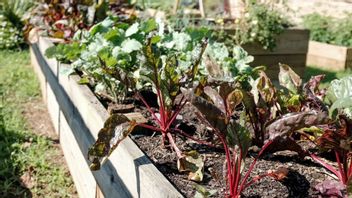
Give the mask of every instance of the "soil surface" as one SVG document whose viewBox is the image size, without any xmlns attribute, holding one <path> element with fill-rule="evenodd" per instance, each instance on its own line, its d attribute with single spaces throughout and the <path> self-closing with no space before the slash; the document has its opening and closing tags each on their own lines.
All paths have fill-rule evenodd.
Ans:
<svg viewBox="0 0 352 198">
<path fill-rule="evenodd" d="M 193 197 L 195 193 L 195 184 L 201 184 L 209 190 L 217 189 L 217 194 L 213 197 L 224 197 L 226 182 L 224 175 L 225 154 L 221 148 L 211 148 L 207 146 L 203 146 L 189 139 L 177 135 L 176 142 L 179 148 L 183 151 L 197 150 L 203 157 L 205 161 L 203 182 L 197 183 L 187 179 L 187 173 L 180 173 L 177 169 L 177 158 L 175 153 L 169 149 L 162 147 L 161 134 L 143 129 L 133 133 L 132 138 L 139 146 L 150 158 L 156 166 L 180 191 L 186 197 Z M 245 190 L 242 197 L 261 197 L 265 198 L 280 197 L 318 197 L 314 187 L 319 183 L 329 179 L 333 180 L 330 173 L 318 164 L 313 161 L 308 157 L 300 158 L 297 153 L 289 151 L 282 151 L 272 154 L 264 154 L 258 161 L 249 178 L 266 173 L 268 171 L 274 171 L 280 168 L 285 168 L 289 171 L 285 179 L 278 181 L 270 177 L 266 177 L 255 183 Z M 199 139 L 212 140 L 216 142 L 216 136 L 213 136 L 209 130 L 199 121 L 194 113 L 195 109 L 191 105 L 186 105 L 180 116 L 183 120 L 182 124 L 178 123 L 179 128 Z M 256 152 L 250 151 L 245 162 L 246 163 L 244 173 L 257 154 Z M 140 112 L 147 118 L 151 117 L 148 111 L 144 107 L 139 107 L 143 109 L 135 109 Z M 305 148 L 313 147 L 308 142 L 301 142 L 302 146 Z"/>
<path fill-rule="evenodd" d="M 37 134 L 37 135 L 45 137 L 51 140 L 53 145 L 57 151 L 57 155 L 49 157 L 50 163 L 51 163 L 64 168 L 67 177 L 71 177 L 68 167 L 65 160 L 63 152 L 59 143 L 59 138 L 55 131 L 51 121 L 49 113 L 44 103 L 41 98 L 39 99 L 34 99 L 23 105 L 27 108 L 21 113 L 25 116 L 27 126 L 32 132 Z M 28 176 L 29 174 L 25 173 L 21 178 L 23 185 L 29 187 L 32 185 L 31 180 Z M 70 194 L 73 198 L 78 197 L 77 191 L 72 184 L 72 189 L 69 189 Z"/>
</svg>

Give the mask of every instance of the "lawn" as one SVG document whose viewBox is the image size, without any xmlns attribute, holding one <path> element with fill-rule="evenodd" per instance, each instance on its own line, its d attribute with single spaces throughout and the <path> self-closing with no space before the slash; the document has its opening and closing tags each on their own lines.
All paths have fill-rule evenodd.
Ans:
<svg viewBox="0 0 352 198">
<path fill-rule="evenodd" d="M 346 76 L 352 75 L 352 70 L 349 69 L 344 71 L 340 71 L 336 72 L 332 71 L 323 70 L 316 67 L 311 66 L 307 66 L 305 72 L 304 80 L 306 81 L 309 80 L 310 77 L 316 75 L 323 74 L 325 75 L 325 79 L 322 82 L 321 86 L 324 88 L 328 86 L 332 80 L 342 78 Z"/>
<path fill-rule="evenodd" d="M 31 131 L 29 124 L 23 112 L 28 109 L 32 101 L 40 101 L 40 94 L 39 83 L 30 65 L 30 59 L 28 50 L 18 52 L 10 51 L 0 51 L 0 160 L 0 197 L 71 197 L 76 196 L 74 185 L 67 169 L 55 161 L 61 156 L 59 148 L 53 139 L 39 135 L 35 131 Z"/>
</svg>

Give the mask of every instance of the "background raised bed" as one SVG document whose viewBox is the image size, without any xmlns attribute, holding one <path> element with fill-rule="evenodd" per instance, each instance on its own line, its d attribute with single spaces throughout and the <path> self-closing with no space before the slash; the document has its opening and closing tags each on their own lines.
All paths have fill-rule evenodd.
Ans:
<svg viewBox="0 0 352 198">
<path fill-rule="evenodd" d="M 263 65 L 267 66 L 267 75 L 272 79 L 277 80 L 279 71 L 279 63 L 286 64 L 290 66 L 298 75 L 303 76 L 306 65 L 306 61 L 308 49 L 309 37 L 309 30 L 301 29 L 288 29 L 278 36 L 276 46 L 273 51 L 268 50 L 264 50 L 261 45 L 257 44 L 247 44 L 242 47 L 251 55 L 254 56 L 254 61 L 250 64 L 254 66 Z"/>
<path fill-rule="evenodd" d="M 319 68 L 331 71 L 337 71 L 344 70 L 348 68 L 352 68 L 352 48 L 323 43 L 322 42 L 310 41 L 309 43 L 309 47 L 307 59 L 307 65 L 311 65 Z"/>
</svg>

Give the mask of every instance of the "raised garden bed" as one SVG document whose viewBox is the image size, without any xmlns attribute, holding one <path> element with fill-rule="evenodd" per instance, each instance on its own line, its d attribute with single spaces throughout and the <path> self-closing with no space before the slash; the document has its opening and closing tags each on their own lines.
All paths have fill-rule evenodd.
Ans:
<svg viewBox="0 0 352 198">
<path fill-rule="evenodd" d="M 352 48 L 350 47 L 339 46 L 315 41 L 310 41 L 309 43 L 309 47 L 307 59 L 307 65 L 309 65 L 324 69 L 331 71 L 339 71 L 344 70 L 348 68 L 352 68 Z"/>
<path fill-rule="evenodd" d="M 78 85 L 80 77 L 76 75 L 69 76 L 59 73 L 69 65 L 60 64 L 53 59 L 48 59 L 43 55 L 45 50 L 53 44 L 47 38 L 40 38 L 38 43 L 31 46 L 31 53 L 32 63 L 41 81 L 42 92 L 47 104 L 56 130 L 59 136 L 64 153 L 80 197 L 181 197 L 185 196 L 192 197 L 194 191 L 192 182 L 187 180 L 187 175 L 175 173 L 173 169 L 175 161 L 175 154 L 162 151 L 155 152 L 160 140 L 158 136 L 150 138 L 143 136 L 135 140 L 148 155 L 147 157 L 131 139 L 127 138 L 112 154 L 106 164 L 102 166 L 101 170 L 93 172 L 89 169 L 89 162 L 87 156 L 88 149 L 95 141 L 98 133 L 108 116 L 106 109 L 95 96 L 87 85 Z M 258 161 L 257 167 L 250 177 L 261 174 L 267 170 L 274 170 L 281 167 L 288 168 L 290 172 L 285 180 L 281 182 L 267 178 L 250 187 L 244 192 L 245 196 L 260 196 L 265 197 L 286 196 L 306 197 L 314 194 L 314 186 L 319 182 L 324 181 L 327 177 L 325 169 L 309 159 L 302 160 L 295 154 L 291 152 L 282 152 L 277 154 L 269 155 Z M 222 179 L 210 178 L 210 168 L 222 171 L 224 157 L 222 152 L 213 152 L 208 149 L 207 154 L 206 168 L 207 188 L 213 189 L 217 187 L 218 193 L 217 197 L 221 197 L 224 193 L 225 181 Z M 182 194 L 167 180 L 163 174 L 167 175 L 171 181 L 181 189 Z M 125 114 L 130 118 L 139 118 L 141 114 L 135 113 Z M 246 160 L 246 165 L 254 160 L 252 156 Z M 150 157 L 158 168 L 152 164 Z"/>
<path fill-rule="evenodd" d="M 308 50 L 309 36 L 309 30 L 303 29 L 288 29 L 278 36 L 275 49 L 272 51 L 268 50 L 264 50 L 259 44 L 249 44 L 242 46 L 250 55 L 254 56 L 254 61 L 250 64 L 254 66 L 263 65 L 267 66 L 266 72 L 270 78 L 276 80 L 279 72 L 279 63 L 290 65 L 291 67 L 298 75 L 303 76 L 306 65 L 306 59 Z"/>
<path fill-rule="evenodd" d="M 106 110 L 86 85 L 79 85 L 77 82 L 80 78 L 76 75 L 67 76 L 60 73 L 63 68 L 68 66 L 61 65 L 54 59 L 48 59 L 43 55 L 46 49 L 54 44 L 48 39 L 44 38 L 40 38 L 38 43 L 31 45 L 31 58 L 32 64 L 40 80 L 43 97 L 47 104 L 56 132 L 58 133 L 65 157 L 80 197 L 179 197 L 183 196 L 173 186 L 157 169 L 146 156 L 131 139 L 127 138 L 109 158 L 100 171 L 92 172 L 89 168 L 89 162 L 87 158 L 88 148 L 95 142 L 99 128 L 100 130 L 108 116 L 108 112 Z M 131 113 L 125 115 L 130 118 L 140 118 L 139 114 Z"/>
</svg>

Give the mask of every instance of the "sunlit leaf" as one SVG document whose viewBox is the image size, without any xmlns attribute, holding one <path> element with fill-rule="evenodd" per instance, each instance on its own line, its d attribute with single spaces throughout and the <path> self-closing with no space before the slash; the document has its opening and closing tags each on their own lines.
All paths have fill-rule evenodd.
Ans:
<svg viewBox="0 0 352 198">
<path fill-rule="evenodd" d="M 188 179 L 194 181 L 202 181 L 203 179 L 203 173 L 204 161 L 200 154 L 196 151 L 195 150 L 191 151 L 183 153 L 184 157 L 178 159 L 177 166 L 179 171 L 182 172 L 189 172 L 189 174 Z"/>
<path fill-rule="evenodd" d="M 277 137 L 282 136 L 286 136 L 299 129 L 316 125 L 319 125 L 326 124 L 329 120 L 326 114 L 321 112 L 317 112 L 311 111 L 313 112 L 307 112 L 289 113 L 279 118 L 270 124 L 266 127 L 266 132 L 269 136 L 269 139 L 273 140 Z"/>
<path fill-rule="evenodd" d="M 92 163 L 90 167 L 93 170 L 98 170 L 105 161 L 116 148 L 132 131 L 136 125 L 136 121 L 131 121 L 125 116 L 121 114 L 113 114 L 108 118 L 104 124 L 104 127 L 100 130 L 98 134 L 98 138 L 92 147 L 88 150 L 88 158 Z"/>
<path fill-rule="evenodd" d="M 123 52 L 127 53 L 131 53 L 131 52 L 140 50 L 142 48 L 142 44 L 141 43 L 134 39 L 129 39 L 125 40 L 121 45 L 121 48 Z"/>
<path fill-rule="evenodd" d="M 280 64 L 279 81 L 281 86 L 282 86 L 288 89 L 290 92 L 297 93 L 300 88 L 300 87 L 302 84 L 302 80 L 289 66 L 284 64 Z"/>
<path fill-rule="evenodd" d="M 132 25 L 126 30 L 125 35 L 127 37 L 129 37 L 134 34 L 138 32 L 139 28 L 138 30 L 139 26 L 139 23 L 135 23 Z"/>
</svg>

